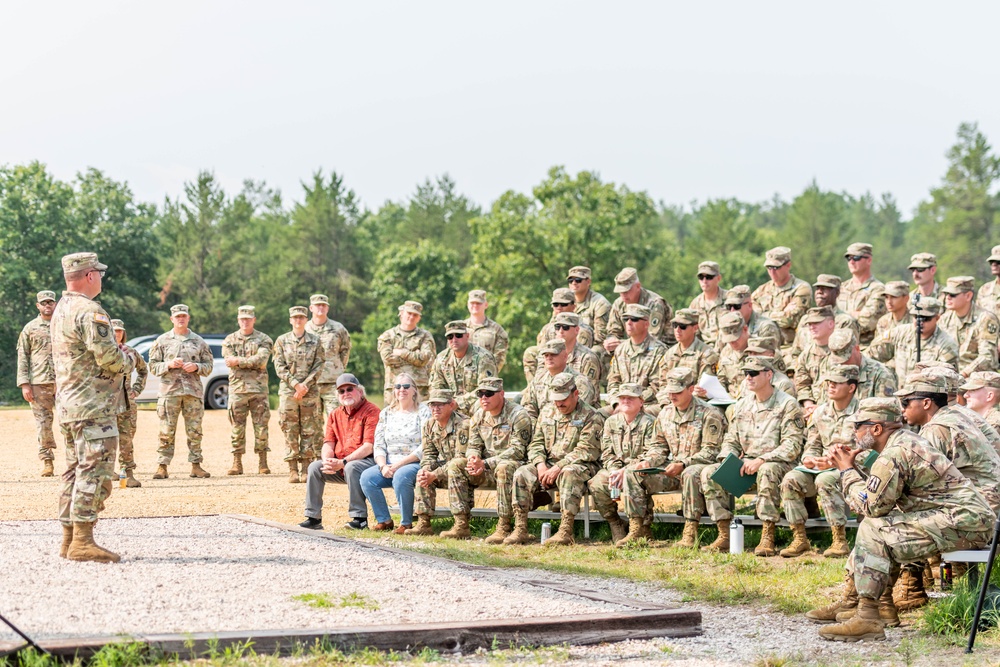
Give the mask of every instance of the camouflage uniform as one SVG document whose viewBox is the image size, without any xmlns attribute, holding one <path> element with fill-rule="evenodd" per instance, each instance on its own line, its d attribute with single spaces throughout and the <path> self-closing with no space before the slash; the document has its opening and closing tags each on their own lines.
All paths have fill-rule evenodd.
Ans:
<svg viewBox="0 0 1000 667">
<path fill-rule="evenodd" d="M 475 410 L 477 402 L 476 392 L 478 384 L 483 378 L 495 376 L 499 373 L 493 357 L 487 350 L 470 343 L 461 359 L 456 358 L 454 351 L 449 347 L 438 354 L 430 374 L 430 388 L 435 389 L 451 389 L 454 393 L 454 398 L 460 411 L 469 414 Z"/>
<path fill-rule="evenodd" d="M 715 301 L 709 301 L 704 293 L 697 295 L 690 303 L 689 308 L 699 311 L 699 330 L 702 340 L 711 347 L 716 346 L 718 335 L 719 317 L 727 312 L 724 303 L 728 292 L 720 287 Z"/>
<path fill-rule="evenodd" d="M 573 351 L 569 353 L 567 360 L 567 366 L 578 372 L 581 375 L 587 378 L 593 385 L 595 389 L 599 388 L 602 377 L 602 368 L 600 358 L 590 349 L 583 346 L 578 343 L 574 346 Z"/>
<path fill-rule="evenodd" d="M 794 340 L 796 327 L 803 314 L 808 310 L 812 297 L 812 291 L 809 284 L 791 274 L 787 283 L 780 287 L 770 280 L 752 292 L 753 309 L 773 321 L 780 330 L 782 347 L 790 346 Z"/>
<path fill-rule="evenodd" d="M 781 332 L 776 323 L 771 319 L 760 314 L 755 311 L 752 311 L 747 327 L 751 338 L 769 338 L 775 341 L 776 346 L 780 347 L 781 343 Z"/>
<path fill-rule="evenodd" d="M 537 465 L 541 463 L 560 467 L 561 471 L 556 480 L 562 512 L 579 513 L 580 502 L 587 488 L 587 483 L 597 471 L 600 458 L 600 442 L 604 419 L 597 411 L 580 401 L 574 411 L 568 415 L 561 414 L 553 404 L 547 405 L 540 415 L 528 449 L 527 463 L 516 470 L 514 477 L 512 504 L 526 512 L 531 511 L 534 493 L 542 489 L 538 477 Z"/>
<path fill-rule="evenodd" d="M 649 324 L 649 335 L 668 347 L 676 343 L 670 323 L 673 316 L 673 309 L 661 296 L 642 287 L 637 303 L 650 309 Z M 609 314 L 607 335 L 615 337 L 623 341 L 627 340 L 624 322 L 626 304 L 623 298 L 619 297 L 613 302 Z M 634 269 L 624 269 L 616 278 L 616 291 L 628 284 L 634 284 L 638 279 Z"/>
<path fill-rule="evenodd" d="M 947 309 L 938 322 L 938 326 L 948 332 L 958 345 L 958 361 L 959 371 L 966 376 L 978 371 L 996 371 L 998 366 L 998 342 L 1000 342 L 1000 322 L 994 314 L 973 304 L 965 317 L 959 317 L 955 311 Z"/>
<path fill-rule="evenodd" d="M 338 395 L 335 382 L 337 377 L 344 372 L 348 365 L 351 351 L 351 340 L 347 329 L 340 323 L 328 318 L 324 325 L 317 325 L 310 319 L 306 325 L 306 331 L 319 337 L 324 351 L 324 365 L 317 379 L 318 393 L 322 402 L 323 416 L 329 415 L 339 405 Z"/>
<path fill-rule="evenodd" d="M 251 417 L 254 433 L 254 451 L 259 454 L 270 450 L 268 428 L 270 413 L 268 394 L 268 380 L 267 363 L 273 348 L 273 340 L 262 332 L 255 330 L 248 336 L 238 331 L 231 333 L 224 339 L 222 350 L 224 358 L 237 358 L 239 366 L 229 368 L 229 391 L 228 414 L 232 429 L 232 454 L 242 456 L 246 450 L 246 418 Z"/>
<path fill-rule="evenodd" d="M 306 332 L 299 338 L 290 330 L 278 337 L 274 344 L 273 357 L 274 368 L 279 379 L 279 424 L 286 442 L 285 461 L 306 461 L 320 457 L 322 453 L 323 429 L 323 414 L 316 381 L 323 368 L 324 352 L 319 336 Z M 310 389 L 300 400 L 294 398 L 295 386 L 300 383 L 307 385 Z"/>
<path fill-rule="evenodd" d="M 547 369 L 536 374 L 521 396 L 521 403 L 533 421 L 537 420 L 546 406 L 552 403 L 551 395 L 553 382 L 559 373 L 552 374 Z M 600 396 L 594 384 L 588 379 L 568 365 L 560 372 L 573 376 L 579 392 L 579 401 L 593 407 L 598 407 L 600 403 Z"/>
<path fill-rule="evenodd" d="M 968 478 L 994 511 L 1000 508 L 1000 456 L 975 425 L 966 417 L 957 411 L 951 410 L 938 410 L 928 423 L 921 427 L 919 433 L 936 449 L 946 456 L 966 478 Z"/>
<path fill-rule="evenodd" d="M 504 328 L 492 319 L 488 318 L 480 325 L 474 324 L 469 317 L 465 320 L 469 334 L 471 343 L 484 349 L 493 355 L 497 368 L 498 374 L 504 367 L 509 347 L 508 335 Z"/>
<path fill-rule="evenodd" d="M 863 354 L 859 373 L 858 386 L 855 396 L 858 400 L 873 397 L 891 397 L 897 389 L 897 379 L 892 371 L 885 365 Z"/>
<path fill-rule="evenodd" d="M 420 462 L 420 471 L 428 471 L 433 477 L 433 483 L 428 489 L 417 484 L 415 514 L 433 515 L 436 508 L 436 489 L 449 489 L 449 464 L 456 459 L 465 459 L 469 438 L 469 418 L 457 410 L 454 410 L 443 428 L 434 418 L 424 421 L 421 427 L 422 443 L 422 454 Z M 472 499 L 468 498 L 467 505 L 471 509 Z"/>
<path fill-rule="evenodd" d="M 875 339 L 867 352 L 873 359 L 888 363 L 898 377 L 905 377 L 911 373 L 916 362 L 915 331 L 914 325 L 900 325 L 890 330 L 884 337 Z M 930 338 L 921 341 L 921 361 L 933 360 L 941 361 L 957 368 L 959 350 L 955 341 L 940 325 L 940 320 L 934 332 Z"/>
<path fill-rule="evenodd" d="M 646 339 L 641 344 L 636 344 L 626 337 L 616 349 L 612 359 L 608 379 L 608 392 L 613 395 L 622 383 L 635 383 L 644 388 L 643 399 L 648 411 L 654 414 L 660 410 L 656 400 L 656 395 L 659 389 L 662 375 L 661 369 L 666 348 L 662 343 L 651 335 L 647 335 Z"/>
<path fill-rule="evenodd" d="M 868 345 L 875 336 L 877 324 L 886 311 L 884 296 L 884 284 L 874 277 L 870 277 L 860 285 L 852 278 L 842 283 L 836 304 L 838 308 L 849 315 L 853 312 L 859 312 L 855 319 L 860 331 L 860 341 L 862 345 Z"/>
<path fill-rule="evenodd" d="M 983 309 L 996 315 L 1000 314 L 1000 285 L 1000 281 L 996 280 L 992 280 L 980 286 L 974 304 Z"/>
<path fill-rule="evenodd" d="M 36 425 L 39 449 L 37 454 L 41 461 L 54 460 L 54 450 L 56 445 L 53 433 L 53 417 L 55 393 L 55 373 L 53 365 L 50 329 L 50 322 L 39 316 L 27 323 L 22 330 L 17 341 L 17 386 L 29 384 L 34 398 L 30 405 Z"/>
<path fill-rule="evenodd" d="M 576 302 L 575 313 L 580 316 L 581 320 L 593 330 L 593 347 L 596 354 L 598 348 L 603 349 L 602 345 L 606 337 L 611 308 L 611 304 L 606 297 L 590 289 L 583 301 Z"/>
<path fill-rule="evenodd" d="M 393 386 L 397 375 L 405 372 L 410 374 L 416 383 L 420 400 L 424 401 L 428 400 L 431 368 L 436 356 L 436 346 L 432 335 L 427 330 L 417 327 L 411 331 L 404 331 L 397 325 L 378 336 L 377 348 L 384 365 L 384 399 L 387 406 L 393 403 Z M 394 357 L 391 352 L 398 348 L 407 350 L 401 358 Z"/>
<path fill-rule="evenodd" d="M 119 433 L 119 463 L 122 469 L 128 471 L 135 470 L 136 466 L 134 459 L 134 437 L 137 430 L 137 405 L 134 400 L 144 390 L 148 375 L 148 366 L 141 356 L 131 346 L 123 345 L 126 350 L 134 353 L 136 376 L 130 388 L 128 384 L 129 376 L 123 377 L 123 390 L 127 393 L 129 400 L 129 408 L 125 411 L 118 414 L 117 425 Z"/>
<path fill-rule="evenodd" d="M 797 361 L 793 378 L 797 398 L 799 402 L 812 401 L 817 404 L 825 403 L 827 399 L 823 384 L 819 381 L 830 353 L 829 347 L 825 345 L 819 345 L 816 341 L 811 341 L 802 352 Z"/>
<path fill-rule="evenodd" d="M 605 517 L 618 514 L 618 504 L 610 497 L 609 473 L 625 468 L 635 468 L 635 463 L 645 460 L 647 455 L 658 460 L 667 458 L 663 454 L 654 457 L 651 453 L 655 428 L 655 419 L 640 410 L 630 424 L 623 413 L 613 414 L 604 422 L 601 439 L 600 469 L 589 481 L 587 485 L 596 509 Z M 630 488 L 625 485 L 630 474 L 626 473 L 622 481 L 623 509 L 629 517 L 652 514 L 652 500 L 641 483 Z M 639 474 L 631 473 L 637 479 Z"/>
<path fill-rule="evenodd" d="M 985 421 L 992 427 L 1000 433 L 1000 408 L 994 406 L 989 410 L 985 416 Z"/>
<path fill-rule="evenodd" d="M 879 319 L 876 326 L 872 340 L 867 344 L 870 345 L 875 341 L 882 337 L 892 328 L 903 325 L 908 326 L 912 332 L 915 328 L 913 316 L 907 311 L 903 318 L 897 320 L 892 312 L 888 312 Z"/>
<path fill-rule="evenodd" d="M 740 366 L 748 355 L 746 350 L 738 351 L 729 344 L 725 344 L 721 351 L 717 367 L 717 378 L 733 399 L 739 398 L 742 394 L 742 388 L 744 376 Z"/>
<path fill-rule="evenodd" d="M 193 464 L 200 464 L 203 459 L 201 444 L 203 435 L 202 422 L 204 411 L 204 388 L 199 377 L 210 376 L 213 366 L 213 359 L 209 346 L 200 336 L 191 331 L 183 336 L 170 331 L 159 336 L 149 350 L 149 371 L 161 378 L 157 408 L 160 425 L 158 456 L 158 464 L 169 465 L 174 455 L 175 441 L 179 417 L 183 415 L 189 452 L 188 461 Z M 169 362 L 178 357 L 189 363 L 195 363 L 198 367 L 198 372 L 190 373 L 180 368 L 168 368 Z"/>
<path fill-rule="evenodd" d="M 795 338 L 791 348 L 785 353 L 785 361 L 789 367 L 794 367 L 795 362 L 807 346 L 813 342 L 808 327 L 803 318 L 799 323 L 796 330 Z M 836 328 L 843 328 L 852 330 L 857 337 L 860 333 L 858 322 L 848 314 L 838 308 L 833 309 Z"/>
<path fill-rule="evenodd" d="M 711 347 L 697 338 L 692 343 L 686 350 L 680 350 L 680 342 L 667 350 L 661 363 L 661 376 L 674 367 L 680 366 L 691 368 L 694 372 L 696 377 L 700 378 L 703 374 L 716 375 L 716 370 L 720 355 Z"/>
</svg>

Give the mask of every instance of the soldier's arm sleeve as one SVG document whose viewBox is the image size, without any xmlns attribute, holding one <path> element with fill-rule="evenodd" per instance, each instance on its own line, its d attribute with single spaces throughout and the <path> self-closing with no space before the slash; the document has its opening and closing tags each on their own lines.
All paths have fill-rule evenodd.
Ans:
<svg viewBox="0 0 1000 667">
<path fill-rule="evenodd" d="M 435 362 L 432 366 L 429 378 L 429 384 L 432 389 L 442 389 L 449 388 L 445 378 L 441 369 L 442 362 L 447 352 L 443 351 L 437 355 Z"/>
<path fill-rule="evenodd" d="M 148 367 L 142 356 L 137 353 L 136 356 L 136 364 L 135 368 L 136 372 L 136 376 L 132 386 L 132 392 L 136 395 L 140 394 L 144 389 L 146 385 L 148 374 Z"/>
<path fill-rule="evenodd" d="M 574 464 L 582 464 L 600 461 L 601 453 L 601 435 L 603 430 L 604 420 L 602 416 L 595 411 L 590 414 L 582 427 L 575 447 L 560 460 L 556 462 L 556 466 L 563 467 Z"/>
<path fill-rule="evenodd" d="M 595 387 L 599 386 L 601 369 L 596 355 L 587 355 L 581 364 L 580 373 L 590 380 Z M 600 397 L 598 393 L 597 399 L 600 403 Z"/>
<path fill-rule="evenodd" d="M 345 370 L 348 368 L 352 343 L 349 332 L 344 328 L 340 333 L 340 343 L 339 354 L 342 366 Z"/>
<path fill-rule="evenodd" d="M 813 387 L 814 381 L 808 370 L 806 361 L 809 359 L 806 354 L 800 354 L 796 362 L 793 380 L 796 392 L 796 397 L 799 402 L 809 401 L 813 401 Z"/>
<path fill-rule="evenodd" d="M 919 435 L 926 440 L 933 448 L 941 453 L 954 462 L 954 457 L 956 453 L 953 446 L 953 440 L 947 427 L 940 424 L 927 424 L 920 429 Z"/>
<path fill-rule="evenodd" d="M 547 461 L 544 433 L 546 425 L 539 419 L 535 424 L 534 432 L 527 448 L 527 460 L 529 464 L 536 465 Z"/>
<path fill-rule="evenodd" d="M 904 484 L 895 459 L 885 460 L 881 455 L 875 462 L 867 479 L 863 478 L 857 470 L 851 469 L 841 473 L 841 483 L 846 498 L 851 507 L 869 517 L 885 516 L 894 509 L 904 490 Z"/>
<path fill-rule="evenodd" d="M 805 443 L 802 454 L 803 458 L 809 456 L 818 457 L 823 455 L 823 449 L 824 449 L 819 430 L 817 426 L 818 421 L 822 417 L 818 411 L 813 413 L 813 417 L 807 422 L 804 434 Z"/>
<path fill-rule="evenodd" d="M 581 375 L 578 383 L 579 395 L 579 400 L 596 409 L 600 407 L 600 395 L 596 388 L 595 383 L 585 376 Z"/>
<path fill-rule="evenodd" d="M 243 368 L 259 370 L 266 370 L 267 363 L 274 345 L 268 336 L 260 344 L 256 353 L 248 357 L 241 359 L 238 367 Z"/>
<path fill-rule="evenodd" d="M 613 436 L 611 430 L 612 421 L 610 419 L 605 421 L 601 435 L 601 452 L 600 459 L 602 468 L 609 471 L 617 470 L 623 467 L 623 461 L 615 454 Z"/>
<path fill-rule="evenodd" d="M 377 340 L 377 349 L 384 366 L 393 367 L 401 365 L 399 358 L 393 356 L 393 347 L 391 333 L 391 329 L 380 335 Z"/>
<path fill-rule="evenodd" d="M 493 353 L 498 373 L 504 367 L 509 349 L 509 339 L 508 334 L 504 328 L 498 325 L 495 336 Z"/>
<path fill-rule="evenodd" d="M 235 358 L 239 361 L 242 359 L 236 355 L 232 347 L 231 336 L 233 335 L 231 334 L 226 337 L 222 345 L 222 354 L 224 359 Z"/>
<path fill-rule="evenodd" d="M 723 438 L 721 447 L 717 459 L 721 461 L 731 454 L 736 456 L 742 458 L 743 454 L 743 449 L 738 436 L 738 428 L 734 428 L 737 418 L 735 414 Z"/>
<path fill-rule="evenodd" d="M 671 325 L 667 311 L 668 307 L 665 301 L 655 299 L 650 308 L 649 325 L 648 334 L 654 338 L 662 340 L 672 336 L 672 332 Z"/>
<path fill-rule="evenodd" d="M 624 339 L 625 337 L 624 322 L 622 318 L 622 309 L 616 309 L 612 306 L 609 313 L 608 325 L 606 331 L 606 337 L 611 336 L 620 339 Z"/>
<path fill-rule="evenodd" d="M 148 357 L 149 361 L 148 366 L 149 372 L 157 376 L 164 376 L 168 371 L 167 364 L 163 358 L 163 351 L 157 339 L 150 348 Z"/>
<path fill-rule="evenodd" d="M 502 460 L 523 461 L 527 460 L 529 456 L 529 445 L 534 443 L 533 436 L 533 426 L 532 421 L 525 413 L 519 413 L 512 419 L 511 434 L 508 440 L 508 447 L 498 454 L 497 458 Z"/>
<path fill-rule="evenodd" d="M 608 394 L 616 394 L 619 387 L 622 382 L 622 377 L 619 365 L 619 358 L 617 354 L 612 357 L 610 364 L 607 387 Z"/>
<path fill-rule="evenodd" d="M 662 384 L 662 377 L 664 364 L 665 350 L 661 349 L 654 358 L 652 366 L 650 370 L 648 385 L 643 390 L 642 397 L 645 404 L 656 404 L 656 396 Z"/>
<path fill-rule="evenodd" d="M 802 451 L 805 425 L 801 409 L 796 405 L 789 402 L 780 418 L 779 426 L 780 430 L 778 447 L 759 458 L 767 462 L 777 462 L 794 463 L 799 459 Z"/>
<path fill-rule="evenodd" d="M 199 354 L 197 363 L 198 367 L 198 375 L 205 377 L 208 377 L 212 372 L 214 363 L 212 353 L 207 343 L 202 340 L 199 346 Z"/>
<path fill-rule="evenodd" d="M 520 404 L 525 410 L 533 424 L 537 419 L 541 410 L 534 385 L 534 382 L 528 384 L 521 396 Z"/>
<path fill-rule="evenodd" d="M 121 373 L 130 374 L 135 366 L 134 358 L 136 354 L 129 355 L 120 349 L 113 336 L 109 318 L 105 313 L 89 311 L 79 314 L 77 323 L 81 331 L 85 346 L 94 354 L 95 361 L 104 371 L 115 374 Z"/>
<path fill-rule="evenodd" d="M 941 346 L 940 357 L 940 361 L 950 364 L 955 371 L 959 370 L 959 350 L 957 344 L 953 338 Z"/>
<path fill-rule="evenodd" d="M 776 317 L 773 317 L 779 328 L 792 328 L 796 327 L 803 314 L 808 310 L 812 295 L 811 287 L 804 282 L 793 289 L 794 294 L 789 302 L 782 310 L 775 313 Z"/>
<path fill-rule="evenodd" d="M 610 303 L 606 302 L 602 300 L 597 302 L 594 307 L 593 314 L 594 348 L 602 347 L 603 350 L 602 344 L 608 333 L 608 323 L 610 311 Z"/>
<path fill-rule="evenodd" d="M 273 365 L 277 376 L 279 380 L 284 381 L 290 387 L 294 387 L 297 383 L 291 372 L 285 359 L 283 345 L 275 345 L 273 357 Z"/>
<path fill-rule="evenodd" d="M 654 421 L 652 435 L 650 439 L 646 440 L 647 446 L 638 458 L 649 463 L 650 467 L 659 467 L 664 465 L 669 459 L 671 447 L 661 422 L 661 417 L 665 418 L 664 412 L 661 412 Z"/>
<path fill-rule="evenodd" d="M 720 411 L 714 409 L 706 411 L 703 421 L 701 433 L 701 448 L 690 457 L 676 459 L 684 463 L 685 467 L 696 464 L 710 464 L 715 462 L 719 454 L 726 429 L 725 420 Z"/>
<path fill-rule="evenodd" d="M 435 344 L 432 335 L 428 334 L 422 337 L 419 347 L 415 350 L 407 350 L 400 355 L 407 362 L 417 367 L 423 367 L 433 363 L 436 355 Z"/>
<path fill-rule="evenodd" d="M 465 454 L 466 458 L 477 457 L 481 458 L 485 449 L 484 443 L 477 424 L 474 420 L 470 420 L 468 424 L 468 445 Z"/>
<path fill-rule="evenodd" d="M 432 420 L 427 420 L 421 426 L 421 453 L 419 470 L 430 470 L 435 463 L 441 458 L 438 448 L 431 435 Z"/>
<path fill-rule="evenodd" d="M 31 377 L 30 356 L 30 339 L 23 328 L 18 337 L 16 350 L 17 358 L 16 385 L 19 386 L 26 384 L 30 384 Z"/>
<path fill-rule="evenodd" d="M 498 375 L 498 365 L 495 360 L 493 355 L 488 351 L 484 349 L 482 351 L 482 355 L 479 361 L 477 380 L 480 382 L 486 378 L 490 377 L 494 377 Z M 473 394 L 475 390 L 473 389 Z"/>
<path fill-rule="evenodd" d="M 867 299 L 864 304 L 858 311 L 856 316 L 856 320 L 861 333 L 868 333 L 874 331 L 881 316 L 886 313 L 886 308 L 884 298 L 884 286 L 876 283 L 873 283 Z"/>
<path fill-rule="evenodd" d="M 976 331 L 978 354 L 976 359 L 966 368 L 962 370 L 963 375 L 967 376 L 973 372 L 980 371 L 996 371 L 998 361 L 998 334 L 1000 334 L 1000 323 L 995 315 L 987 312 L 981 318 Z"/>
<path fill-rule="evenodd" d="M 321 372 L 325 362 L 325 356 L 326 352 L 322 345 L 317 345 L 315 355 L 311 364 L 307 375 L 302 382 L 307 385 L 310 386 L 314 385 L 319 374 Z"/>
</svg>

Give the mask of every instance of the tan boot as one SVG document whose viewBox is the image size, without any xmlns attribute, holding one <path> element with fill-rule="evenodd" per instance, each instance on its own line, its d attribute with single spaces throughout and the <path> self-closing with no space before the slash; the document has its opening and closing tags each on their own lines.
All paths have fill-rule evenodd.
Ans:
<svg viewBox="0 0 1000 667">
<path fill-rule="evenodd" d="M 153 479 L 156 480 L 166 479 L 170 476 L 168 476 L 167 466 L 164 464 L 159 464 L 156 471 L 153 476 Z"/>
<path fill-rule="evenodd" d="M 514 518 L 515 522 L 513 531 L 504 539 L 503 544 L 507 545 L 522 544 L 526 544 L 534 540 L 527 529 L 527 512 L 519 508 L 514 508 Z"/>
<path fill-rule="evenodd" d="M 74 561 L 87 561 L 108 563 L 120 561 L 120 556 L 99 546 L 94 542 L 93 535 L 94 524 L 86 522 L 74 522 L 72 529 L 72 539 L 67 552 L 67 559 Z"/>
<path fill-rule="evenodd" d="M 289 469 L 289 473 L 288 482 L 291 483 L 296 484 L 300 483 L 300 479 L 298 469 L 297 460 L 289 460 L 288 463 Z"/>
<path fill-rule="evenodd" d="M 811 546 L 808 540 L 804 523 L 792 524 L 791 528 L 793 532 L 793 541 L 788 547 L 780 551 L 780 556 L 784 558 L 790 558 L 799 556 L 807 553 L 811 550 Z"/>
<path fill-rule="evenodd" d="M 926 605 L 929 601 L 925 588 L 921 569 L 905 566 L 900 574 L 895 599 L 896 610 L 903 612 L 912 610 Z"/>
<path fill-rule="evenodd" d="M 901 624 L 896 607 L 894 603 L 892 594 L 893 588 L 892 584 L 886 586 L 878 601 L 879 618 L 883 623 L 885 627 L 897 627 Z M 856 613 L 856 608 L 843 611 L 836 615 L 837 622 L 844 622 L 853 618 Z"/>
<path fill-rule="evenodd" d="M 299 479 L 300 483 L 307 483 L 308 479 L 308 469 L 313 459 L 311 458 L 307 458 L 299 460 L 300 468 Z"/>
<path fill-rule="evenodd" d="M 490 544 L 502 544 L 507 537 L 511 534 L 511 518 L 500 516 L 498 520 L 495 530 L 492 534 L 485 539 L 485 543 Z"/>
<path fill-rule="evenodd" d="M 615 543 L 616 546 L 623 546 L 630 542 L 644 538 L 651 539 L 651 532 L 648 526 L 646 526 L 642 517 L 630 517 L 628 532 L 624 537 Z"/>
<path fill-rule="evenodd" d="M 242 455 L 238 454 L 234 454 L 233 463 L 231 468 L 227 471 L 227 475 L 231 476 L 242 475 L 243 473 Z"/>
<path fill-rule="evenodd" d="M 417 525 L 406 530 L 404 534 L 409 535 L 429 536 L 430 535 L 434 535 L 429 514 L 417 514 Z"/>
<path fill-rule="evenodd" d="M 730 520 L 720 520 L 716 522 L 718 535 L 716 539 L 710 544 L 702 547 L 702 550 L 711 552 L 726 553 L 730 550 L 729 528 Z"/>
<path fill-rule="evenodd" d="M 686 520 L 685 523 L 681 540 L 679 540 L 674 546 L 686 548 L 693 548 L 697 545 L 699 521 L 691 520 Z M 726 534 L 728 540 L 728 528 Z"/>
<path fill-rule="evenodd" d="M 73 538 L 73 524 L 63 524 L 62 527 L 63 533 L 63 537 L 59 555 L 62 558 L 67 558 L 68 551 Z"/>
<path fill-rule="evenodd" d="M 857 612 L 852 618 L 845 622 L 827 626 L 819 630 L 820 637 L 828 640 L 850 642 L 880 640 L 885 640 L 884 626 L 879 614 L 879 603 L 875 599 L 859 597 Z"/>
<path fill-rule="evenodd" d="M 771 557 L 777 555 L 777 551 L 775 545 L 775 537 L 776 529 L 775 522 L 771 521 L 764 521 L 762 527 L 762 533 L 760 542 L 754 551 L 755 555 L 761 557 Z"/>
<path fill-rule="evenodd" d="M 574 544 L 573 532 L 575 521 L 575 513 L 564 511 L 561 514 L 560 525 L 558 531 L 545 542 L 545 546 L 568 546 Z"/>
<path fill-rule="evenodd" d="M 201 467 L 200 463 L 193 463 L 191 470 L 190 477 L 195 478 L 208 478 L 212 475 Z"/>
<path fill-rule="evenodd" d="M 626 537 L 627 529 L 625 524 L 618 515 L 616 512 L 605 517 L 612 534 L 611 540 L 612 544 L 615 544 Z"/>
<path fill-rule="evenodd" d="M 129 469 L 126 472 L 126 488 L 141 488 L 141 483 L 134 476 L 133 470 Z"/>
<path fill-rule="evenodd" d="M 830 547 L 823 552 L 823 556 L 827 558 L 834 558 L 845 557 L 850 554 L 851 549 L 846 536 L 846 526 L 832 526 L 833 537 L 833 541 Z"/>
<path fill-rule="evenodd" d="M 469 514 L 456 514 L 454 517 L 455 521 L 453 527 L 449 530 L 441 532 L 440 536 L 445 538 L 461 540 L 466 540 L 471 539 L 471 533 L 469 529 Z"/>
<path fill-rule="evenodd" d="M 829 605 L 817 609 L 811 610 L 805 614 L 806 618 L 816 623 L 832 623 L 840 620 L 839 615 L 846 612 L 853 614 L 857 608 L 858 598 L 853 576 L 847 573 L 845 580 L 845 587 L 841 598 L 837 601 Z"/>
<path fill-rule="evenodd" d="M 268 474 L 272 474 L 268 466 L 267 453 L 266 451 L 258 453 L 259 463 L 259 468 L 258 472 L 263 475 Z"/>
<path fill-rule="evenodd" d="M 54 476 L 54 463 L 52 459 L 47 459 L 43 461 L 43 470 L 41 474 L 42 477 L 50 477 Z"/>
</svg>

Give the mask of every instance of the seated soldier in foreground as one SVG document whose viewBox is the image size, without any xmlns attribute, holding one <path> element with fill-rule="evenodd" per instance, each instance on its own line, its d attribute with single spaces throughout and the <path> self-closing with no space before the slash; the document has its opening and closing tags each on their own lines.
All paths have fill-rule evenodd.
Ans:
<svg viewBox="0 0 1000 667">
<path fill-rule="evenodd" d="M 416 477 L 416 508 L 417 524 L 404 532 L 408 535 L 432 535 L 431 519 L 436 508 L 436 491 L 440 488 L 448 489 L 448 466 L 455 458 L 464 458 L 468 441 L 469 418 L 458 411 L 453 392 L 448 389 L 431 389 L 430 393 L 429 405 L 432 418 L 422 423 L 422 450 L 421 465 Z"/>
<path fill-rule="evenodd" d="M 1000 400 L 1000 373 L 992 371 L 973 372 L 966 381 L 958 388 L 963 393 L 967 407 L 975 412 L 985 419 L 987 423 L 995 429 L 1000 428 L 1000 409 L 996 408 Z"/>
</svg>

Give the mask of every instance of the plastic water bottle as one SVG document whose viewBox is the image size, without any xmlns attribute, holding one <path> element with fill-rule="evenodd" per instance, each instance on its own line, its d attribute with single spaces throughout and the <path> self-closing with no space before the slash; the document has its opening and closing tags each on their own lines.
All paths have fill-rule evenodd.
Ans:
<svg viewBox="0 0 1000 667">
<path fill-rule="evenodd" d="M 730 554 L 739 554 L 744 552 L 744 527 L 740 519 L 734 517 L 730 525 Z"/>
<path fill-rule="evenodd" d="M 551 536 L 551 530 L 552 526 L 550 522 L 544 522 L 541 527 L 541 536 L 540 541 L 543 545 Z"/>
<path fill-rule="evenodd" d="M 126 471 L 123 467 L 119 474 L 119 480 L 120 488 L 127 488 L 127 478 Z"/>
</svg>

